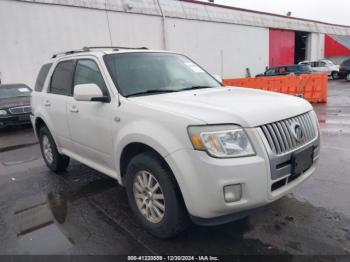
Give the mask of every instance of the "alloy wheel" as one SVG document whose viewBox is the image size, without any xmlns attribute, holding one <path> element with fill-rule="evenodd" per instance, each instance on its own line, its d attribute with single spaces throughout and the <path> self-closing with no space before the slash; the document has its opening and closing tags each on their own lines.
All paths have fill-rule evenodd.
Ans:
<svg viewBox="0 0 350 262">
<path fill-rule="evenodd" d="M 51 164 L 53 161 L 53 156 L 51 144 L 47 136 L 45 134 L 42 139 L 42 144 L 44 156 L 47 161 Z"/>
<path fill-rule="evenodd" d="M 333 72 L 332 75 L 333 80 L 337 80 L 339 77 L 339 76 L 338 72 Z"/>
<path fill-rule="evenodd" d="M 138 172 L 134 178 L 133 187 L 134 199 L 140 212 L 149 222 L 153 223 L 157 223 L 161 222 L 164 216 L 165 212 L 165 201 L 163 192 L 161 187 L 158 181 L 153 174 L 147 171 L 143 170 Z"/>
</svg>

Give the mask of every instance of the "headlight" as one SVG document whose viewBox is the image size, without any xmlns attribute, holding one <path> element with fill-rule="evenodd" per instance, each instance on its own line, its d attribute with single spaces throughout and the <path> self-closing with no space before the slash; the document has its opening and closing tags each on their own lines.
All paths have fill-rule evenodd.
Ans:
<svg viewBox="0 0 350 262">
<path fill-rule="evenodd" d="M 5 110 L 0 110 L 0 116 L 4 116 L 7 115 L 7 111 Z"/>
<path fill-rule="evenodd" d="M 248 137 L 244 131 L 240 126 L 230 125 L 223 125 L 221 126 L 189 126 L 188 131 L 194 149 L 198 150 L 207 151 L 210 156 L 221 158 L 227 158 L 236 157 L 251 156 L 256 154 L 250 142 Z"/>
</svg>

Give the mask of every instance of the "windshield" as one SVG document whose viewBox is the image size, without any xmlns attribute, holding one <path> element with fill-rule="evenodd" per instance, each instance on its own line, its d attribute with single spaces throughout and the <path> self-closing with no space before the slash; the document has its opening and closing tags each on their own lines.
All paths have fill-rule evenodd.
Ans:
<svg viewBox="0 0 350 262">
<path fill-rule="evenodd" d="M 175 92 L 193 89 L 219 87 L 221 84 L 192 61 L 184 56 L 176 54 L 162 53 L 123 53 L 121 54 L 113 54 L 104 56 L 105 63 L 114 82 L 123 96 L 141 95 L 145 94 L 171 92 Z"/>
<path fill-rule="evenodd" d="M 2 98 L 6 98 L 23 97 L 28 97 L 31 95 L 31 91 L 30 88 L 29 88 L 24 85 L 21 85 L 17 86 L 0 86 L 0 99 Z"/>
</svg>

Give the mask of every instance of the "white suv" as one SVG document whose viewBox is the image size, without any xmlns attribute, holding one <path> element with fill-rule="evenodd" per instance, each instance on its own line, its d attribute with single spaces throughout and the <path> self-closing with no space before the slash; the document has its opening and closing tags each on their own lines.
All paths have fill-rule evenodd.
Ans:
<svg viewBox="0 0 350 262">
<path fill-rule="evenodd" d="M 248 215 L 257 208 L 279 199 L 314 173 L 318 164 L 320 146 L 317 118 L 311 105 L 303 99 L 287 95 L 244 88 L 227 88 L 190 59 L 180 54 L 142 49 L 110 48 L 85 48 L 81 50 L 55 55 L 40 71 L 32 97 L 32 124 L 39 139 L 43 156 L 48 167 L 55 172 L 67 169 L 70 157 L 113 178 L 126 188 L 130 206 L 140 223 L 155 236 L 162 238 L 172 237 L 187 227 L 189 221 L 203 225 L 214 225 L 229 222 Z"/>
<path fill-rule="evenodd" d="M 311 66 L 312 70 L 315 72 L 323 73 L 327 73 L 330 78 L 331 76 L 333 80 L 339 79 L 339 65 L 335 65 L 332 61 L 328 60 L 321 60 L 317 61 L 305 61 L 298 63 L 302 65 L 307 65 Z"/>
</svg>

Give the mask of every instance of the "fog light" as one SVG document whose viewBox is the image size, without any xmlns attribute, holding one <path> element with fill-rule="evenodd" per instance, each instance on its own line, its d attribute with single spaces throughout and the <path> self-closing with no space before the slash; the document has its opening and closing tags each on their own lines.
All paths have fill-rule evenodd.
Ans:
<svg viewBox="0 0 350 262">
<path fill-rule="evenodd" d="M 224 198 L 226 202 L 234 202 L 240 200 L 242 196 L 242 188 L 241 184 L 238 184 L 234 185 L 229 185 L 224 187 Z"/>
</svg>

